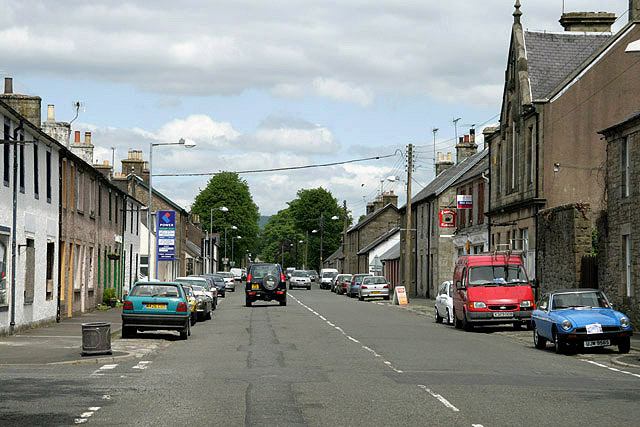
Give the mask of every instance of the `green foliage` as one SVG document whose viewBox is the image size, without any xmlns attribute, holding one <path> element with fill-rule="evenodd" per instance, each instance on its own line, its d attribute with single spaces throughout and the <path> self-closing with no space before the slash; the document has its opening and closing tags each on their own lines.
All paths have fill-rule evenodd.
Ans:
<svg viewBox="0 0 640 427">
<path fill-rule="evenodd" d="M 110 300 L 114 299 L 116 298 L 116 294 L 115 289 L 111 288 L 108 288 L 104 290 L 103 295 L 103 304 L 108 305 Z"/>
<path fill-rule="evenodd" d="M 320 187 L 315 189 L 302 189 L 298 191 L 297 198 L 288 203 L 290 207 L 280 211 L 269 220 L 262 235 L 261 259 L 268 262 L 282 262 L 284 267 L 303 267 L 305 251 L 307 251 L 307 269 L 320 269 L 320 244 L 322 231 L 323 260 L 339 248 L 341 241 L 341 234 L 343 230 L 344 212 L 330 192 Z M 347 223 L 351 223 L 351 218 L 347 217 Z M 334 221 L 331 217 L 338 217 Z M 304 241 L 301 245 L 300 240 Z"/>
<path fill-rule="evenodd" d="M 225 172 L 213 176 L 206 187 L 197 195 L 191 211 L 200 216 L 204 229 L 214 233 L 220 233 L 221 243 L 221 259 L 225 252 L 225 228 L 227 228 L 227 256 L 231 259 L 232 245 L 232 236 L 241 236 L 241 239 L 234 239 L 233 244 L 234 258 L 238 266 L 247 252 L 256 253 L 257 243 L 259 213 L 257 205 L 253 201 L 247 182 L 235 173 Z M 228 212 L 223 212 L 217 209 L 224 206 L 228 208 Z M 232 230 L 230 226 L 236 226 L 239 230 Z"/>
<path fill-rule="evenodd" d="M 358 223 L 362 221 L 362 220 L 367 216 L 363 214 L 363 215 L 360 216 L 358 220 Z"/>
</svg>

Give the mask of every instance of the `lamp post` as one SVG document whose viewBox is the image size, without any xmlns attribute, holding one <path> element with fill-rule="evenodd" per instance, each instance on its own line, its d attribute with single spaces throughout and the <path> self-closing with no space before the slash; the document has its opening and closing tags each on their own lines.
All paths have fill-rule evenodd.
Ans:
<svg viewBox="0 0 640 427">
<path fill-rule="evenodd" d="M 204 270 L 210 270 L 205 273 L 211 273 L 212 255 L 209 238 L 209 233 L 212 228 L 212 219 L 213 211 L 216 210 L 223 212 L 227 212 L 230 210 L 226 207 L 223 206 L 215 208 L 210 208 L 210 226 L 206 233 L 206 237 L 205 256 L 205 260 L 207 263 L 207 268 Z"/>
<path fill-rule="evenodd" d="M 234 257 L 234 239 L 240 239 L 243 237 L 239 236 L 232 236 L 231 241 L 232 239 L 232 261 Z"/>
<path fill-rule="evenodd" d="M 322 212 L 321 215 L 319 219 L 320 221 L 319 226 L 320 224 L 320 230 L 315 229 L 311 231 L 313 232 L 311 233 L 320 233 L 320 265 L 319 270 L 322 270 L 323 262 L 323 242 L 324 220 L 324 216 Z M 331 220 L 337 220 L 340 218 L 339 217 L 335 215 L 331 217 Z"/>
<path fill-rule="evenodd" d="M 149 274 L 148 278 L 151 278 L 151 233 L 152 224 L 151 226 L 152 208 L 152 178 L 153 174 L 152 171 L 153 149 L 154 146 L 176 145 L 182 145 L 187 148 L 192 148 L 196 146 L 195 142 L 189 139 L 180 138 L 178 142 L 168 143 L 150 143 L 149 148 L 149 186 L 147 219 L 148 235 L 148 242 L 147 246 L 148 258 L 148 270 Z M 154 276 L 157 280 L 157 268 L 154 268 Z M 154 254 L 154 260 L 156 257 Z"/>
<path fill-rule="evenodd" d="M 227 257 L 227 230 L 230 229 L 234 230 L 238 230 L 238 228 L 234 225 L 226 227 L 225 226 L 224 232 L 225 230 L 225 260 Z M 226 266 L 225 269 L 226 271 Z"/>
</svg>

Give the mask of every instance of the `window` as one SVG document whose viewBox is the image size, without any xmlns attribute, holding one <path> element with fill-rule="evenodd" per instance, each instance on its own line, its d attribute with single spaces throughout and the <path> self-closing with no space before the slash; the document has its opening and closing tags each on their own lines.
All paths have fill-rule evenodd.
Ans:
<svg viewBox="0 0 640 427">
<path fill-rule="evenodd" d="M 143 276 L 148 276 L 149 274 L 149 270 L 148 261 L 149 257 L 145 255 L 140 255 L 140 275 Z"/>
<path fill-rule="evenodd" d="M 39 183 L 38 152 L 38 144 L 35 139 L 32 145 L 33 147 L 33 168 L 34 190 L 34 197 L 39 200 Z"/>
<path fill-rule="evenodd" d="M 535 178 L 535 168 L 534 170 L 535 162 L 536 140 L 536 136 L 535 129 L 532 127 L 529 128 L 530 136 L 530 153 L 529 160 L 530 166 L 529 183 L 533 183 Z"/>
<path fill-rule="evenodd" d="M 632 296 L 631 287 L 631 242 L 630 235 L 622 235 L 622 255 L 621 259 L 623 260 L 622 283 L 623 288 L 619 294 L 627 296 Z"/>
<path fill-rule="evenodd" d="M 484 198 L 484 191 L 485 183 L 483 178 L 478 182 L 478 186 L 477 209 L 477 224 L 484 224 L 484 205 L 485 203 Z"/>
<path fill-rule="evenodd" d="M 116 193 L 115 198 L 115 222 L 117 225 L 118 221 L 118 196 Z"/>
<path fill-rule="evenodd" d="M 136 206 L 136 235 L 140 234 L 139 233 L 139 228 L 140 218 L 139 220 L 140 207 L 138 206 Z"/>
<path fill-rule="evenodd" d="M 10 183 L 10 154 L 11 144 L 3 144 L 3 177 L 4 185 L 8 187 Z M 10 122 L 8 118 L 4 118 L 4 124 L 3 131 L 4 135 L 3 140 L 11 140 L 10 129 Z"/>
<path fill-rule="evenodd" d="M 621 178 L 621 197 L 629 197 L 630 187 L 629 189 L 630 172 L 629 149 L 629 139 L 627 136 L 621 143 L 621 162 L 620 166 Z"/>
<path fill-rule="evenodd" d="M 109 215 L 108 215 L 110 223 L 112 220 L 112 194 L 111 189 L 109 189 L 108 204 Z"/>
<path fill-rule="evenodd" d="M 0 234 L 0 308 L 8 306 L 8 298 L 9 298 L 7 277 L 8 251 L 7 253 L 9 238 L 7 235 Z"/>
<path fill-rule="evenodd" d="M 34 240 L 27 238 L 26 241 L 26 257 L 24 277 L 25 277 L 24 288 L 24 304 L 32 304 L 34 300 L 34 293 L 35 271 L 35 249 Z"/>
<path fill-rule="evenodd" d="M 93 281 L 94 273 L 94 262 L 93 264 L 94 249 L 93 247 L 89 247 L 88 256 L 88 276 L 86 281 L 89 289 L 93 289 L 94 285 Z"/>
<path fill-rule="evenodd" d="M 101 217 L 102 205 L 102 188 L 100 183 L 98 183 L 98 217 Z"/>
<path fill-rule="evenodd" d="M 25 148 L 24 144 L 20 144 L 19 147 L 19 184 L 21 193 L 25 193 L 25 160 L 24 152 Z M 20 141 L 24 141 L 24 135 L 21 131 L 20 138 L 19 136 Z"/>
<path fill-rule="evenodd" d="M 67 201 L 68 183 L 67 166 L 67 162 L 65 158 L 62 162 L 62 204 L 63 208 L 67 208 Z"/>
<path fill-rule="evenodd" d="M 89 181 L 88 191 L 89 211 L 91 217 L 95 216 L 95 205 L 94 200 L 95 180 L 91 177 Z"/>
<path fill-rule="evenodd" d="M 69 208 L 72 209 L 74 205 L 75 185 L 75 180 L 74 165 L 70 163 L 70 171 L 69 182 L 70 186 L 69 197 Z"/>
<path fill-rule="evenodd" d="M 76 208 L 79 213 L 84 213 L 84 201 L 85 197 L 84 186 L 84 172 L 78 171 L 77 175 L 76 198 Z"/>
<path fill-rule="evenodd" d="M 46 300 L 48 301 L 53 299 L 53 287 L 54 267 L 55 247 L 55 243 L 51 242 L 47 242 L 47 256 L 46 279 Z"/>
<path fill-rule="evenodd" d="M 81 246 L 77 244 L 75 245 L 72 244 L 73 252 L 73 269 L 74 273 L 73 282 L 73 287 L 74 291 L 80 290 L 81 274 L 81 265 L 82 265 L 80 256 Z"/>
<path fill-rule="evenodd" d="M 51 203 L 52 199 L 52 179 L 51 156 L 51 147 L 47 146 L 46 151 L 46 191 L 47 203 Z"/>
<path fill-rule="evenodd" d="M 497 181 L 496 186 L 496 192 L 498 196 L 499 194 L 500 196 L 503 183 L 502 182 L 502 151 L 501 153 L 502 148 L 502 144 L 498 144 L 498 147 L 495 161 L 497 174 L 496 181 Z"/>
</svg>

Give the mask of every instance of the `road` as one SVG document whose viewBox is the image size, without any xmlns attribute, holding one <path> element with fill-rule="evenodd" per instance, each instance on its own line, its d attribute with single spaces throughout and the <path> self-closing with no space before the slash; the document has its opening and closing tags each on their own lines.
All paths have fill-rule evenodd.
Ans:
<svg viewBox="0 0 640 427">
<path fill-rule="evenodd" d="M 506 328 L 489 328 L 470 333 L 435 323 L 429 313 L 414 312 L 379 301 L 364 303 L 315 288 L 290 292 L 287 307 L 261 302 L 245 308 L 243 292 L 228 293 L 211 321 L 196 324 L 188 341 L 179 341 L 174 334 L 142 334 L 137 340 L 169 341 L 169 345 L 143 359 L 100 365 L 56 366 L 5 366 L 0 369 L 0 425 L 225 425 L 393 426 L 410 425 L 501 426 L 524 425 L 637 425 L 640 418 L 640 363 L 637 351 L 623 357 L 608 349 L 568 356 L 534 349 L 529 331 L 514 332 Z"/>
</svg>

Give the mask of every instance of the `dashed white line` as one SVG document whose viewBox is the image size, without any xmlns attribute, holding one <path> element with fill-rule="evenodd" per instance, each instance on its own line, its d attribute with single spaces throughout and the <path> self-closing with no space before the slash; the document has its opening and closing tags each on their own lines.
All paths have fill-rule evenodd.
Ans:
<svg viewBox="0 0 640 427">
<path fill-rule="evenodd" d="M 436 393 L 424 385 L 418 385 L 418 387 L 424 390 L 439 401 L 446 407 L 450 409 L 455 412 L 459 412 L 459 409 L 452 404 L 445 398 L 441 395 L 437 393 Z"/>
<path fill-rule="evenodd" d="M 89 418 L 97 411 L 101 409 L 101 407 L 90 407 L 88 412 L 83 412 L 80 416 L 80 418 L 75 418 L 74 421 L 75 424 L 81 424 L 86 423 Z M 109 369 L 113 369 L 111 368 L 106 368 Z"/>
<path fill-rule="evenodd" d="M 633 373 L 628 371 L 625 371 L 612 367 L 593 361 L 586 359 L 580 359 L 580 360 L 594 365 L 600 367 L 616 372 L 640 378 L 640 374 Z"/>
<path fill-rule="evenodd" d="M 149 361 L 140 361 L 137 365 L 132 367 L 132 369 L 136 369 L 143 370 L 148 368 L 148 364 L 152 363 Z"/>
<path fill-rule="evenodd" d="M 105 374 L 101 371 L 110 370 L 111 370 L 117 367 L 119 365 L 117 364 L 108 364 L 104 365 L 97 370 L 96 370 L 90 375 L 93 376 L 102 376 Z"/>
<path fill-rule="evenodd" d="M 347 336 L 348 339 L 356 343 L 357 343 L 361 342 L 356 339 L 350 336 Z"/>
</svg>

